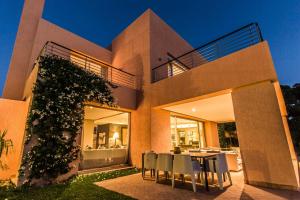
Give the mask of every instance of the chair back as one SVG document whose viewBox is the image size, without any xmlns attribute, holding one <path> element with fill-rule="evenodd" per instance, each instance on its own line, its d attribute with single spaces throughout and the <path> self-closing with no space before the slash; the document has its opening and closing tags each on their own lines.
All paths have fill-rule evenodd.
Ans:
<svg viewBox="0 0 300 200">
<path fill-rule="evenodd" d="M 156 170 L 165 171 L 172 171 L 173 169 L 173 158 L 171 154 L 165 153 L 159 153 L 157 157 L 156 166 Z"/>
<path fill-rule="evenodd" d="M 178 155 L 174 155 L 173 166 L 173 173 L 187 174 L 191 174 L 193 173 L 193 169 L 192 160 L 190 155 L 186 155 L 180 154 Z"/>
<path fill-rule="evenodd" d="M 144 159 L 144 168 L 149 169 L 155 169 L 156 167 L 157 154 L 153 152 L 147 152 L 146 154 L 145 152 Z"/>
<path fill-rule="evenodd" d="M 223 173 L 229 171 L 228 168 L 228 166 L 225 153 L 221 153 L 216 155 L 216 159 L 214 160 L 209 160 L 209 167 L 210 171 L 218 172 Z"/>
</svg>

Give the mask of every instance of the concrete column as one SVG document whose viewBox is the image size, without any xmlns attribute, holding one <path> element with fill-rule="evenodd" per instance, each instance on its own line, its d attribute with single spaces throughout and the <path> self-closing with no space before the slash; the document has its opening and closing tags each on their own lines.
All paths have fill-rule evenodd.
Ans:
<svg viewBox="0 0 300 200">
<path fill-rule="evenodd" d="M 217 125 L 217 123 L 210 121 L 206 121 L 204 125 L 205 127 L 205 131 L 206 141 L 207 147 L 220 147 L 219 140 Z"/>
<path fill-rule="evenodd" d="M 29 63 L 35 36 L 38 26 L 39 21 L 42 15 L 44 4 L 44 0 L 25 0 L 25 1 L 21 17 L 15 42 L 12 56 L 9 68 L 5 85 L 3 91 L 3 97 L 9 99 L 21 100 L 22 99 L 24 87 L 27 76 L 28 68 L 30 68 Z"/>
<path fill-rule="evenodd" d="M 165 110 L 159 109 L 152 109 L 151 114 L 151 149 L 155 151 L 155 152 L 162 153 L 170 152 L 172 148 L 171 139 L 170 118 L 170 112 Z"/>
<path fill-rule="evenodd" d="M 232 97 L 236 122 L 241 153 L 244 166 L 245 182 L 250 184 L 278 188 L 295 189 L 299 189 L 299 182 L 297 161 L 289 143 L 290 138 L 286 132 L 283 118 L 280 111 L 279 102 L 274 85 L 270 81 L 260 83 L 232 90 Z"/>
</svg>

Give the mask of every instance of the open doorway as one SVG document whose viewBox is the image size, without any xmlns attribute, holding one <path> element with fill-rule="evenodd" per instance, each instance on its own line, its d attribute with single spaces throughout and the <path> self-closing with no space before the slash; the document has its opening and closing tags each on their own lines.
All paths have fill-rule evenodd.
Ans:
<svg viewBox="0 0 300 200">
<path fill-rule="evenodd" d="M 174 105 L 163 108 L 164 109 L 174 113 L 175 117 L 171 115 L 171 131 L 172 149 L 175 146 L 179 147 L 183 151 L 197 150 L 202 152 L 220 152 L 225 153 L 228 166 L 230 171 L 239 172 L 242 170 L 242 161 L 241 156 L 235 123 L 235 118 L 232 100 L 231 93 L 219 95 L 200 99 L 189 102 Z M 183 118 L 178 116 L 186 116 Z"/>
<path fill-rule="evenodd" d="M 128 160 L 128 151 L 130 132 L 129 124 L 130 120 L 130 113 L 117 110 L 114 110 L 89 106 L 85 106 L 85 112 L 84 123 L 81 140 L 81 157 L 80 168 L 81 170 L 88 169 L 105 167 L 114 165 L 118 165 L 127 164 Z"/>
</svg>

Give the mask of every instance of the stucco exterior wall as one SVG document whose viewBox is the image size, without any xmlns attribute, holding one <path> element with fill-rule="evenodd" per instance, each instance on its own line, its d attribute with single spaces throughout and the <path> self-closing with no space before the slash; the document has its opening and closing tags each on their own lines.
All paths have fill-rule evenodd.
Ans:
<svg viewBox="0 0 300 200">
<path fill-rule="evenodd" d="M 170 112 L 165 110 L 159 109 L 151 109 L 151 150 L 152 150 L 159 153 L 169 153 L 172 148 L 171 137 L 171 131 L 170 116 Z"/>
<path fill-rule="evenodd" d="M 247 183 L 264 186 L 285 188 L 292 189 L 297 189 L 299 186 L 298 173 L 299 175 L 298 169 L 294 167 L 293 155 L 291 153 L 287 139 L 283 123 L 276 93 L 274 86 L 269 80 L 261 83 L 251 85 L 239 88 L 233 90 L 232 97 L 240 147 L 242 157 L 244 165 L 244 171 Z"/>
<path fill-rule="evenodd" d="M 138 77 L 138 85 L 140 85 L 140 92 L 137 93 L 137 110 L 131 112 L 131 121 L 130 132 L 131 136 L 130 141 L 130 159 L 132 164 L 141 167 L 141 154 L 146 150 L 151 150 L 150 123 L 151 118 L 150 115 L 150 96 L 149 92 L 150 86 L 150 80 L 149 76 L 150 70 L 150 53 L 149 55 L 150 47 L 149 22 L 149 12 L 147 11 L 130 25 L 113 40 L 112 45 L 112 66 L 125 66 L 123 69 L 128 72 L 134 74 Z"/>
<path fill-rule="evenodd" d="M 111 63 L 111 51 L 101 47 L 77 35 L 55 25 L 42 18 L 41 19 L 44 5 L 44 0 L 26 0 L 23 9 L 17 35 L 9 69 L 2 97 L 10 99 L 21 100 L 23 96 L 25 83 L 33 68 L 33 65 L 41 50 L 47 41 L 52 41 L 67 47 L 81 52 L 96 58 L 109 64 Z"/>
<path fill-rule="evenodd" d="M 239 51 L 224 57 L 192 69 L 186 72 L 173 77 L 168 78 L 152 84 L 152 106 L 172 105 L 172 103 L 203 96 L 204 95 L 235 88 L 245 85 L 266 80 L 277 80 L 277 76 L 274 67 L 267 42 L 262 42 L 255 45 Z"/>
<path fill-rule="evenodd" d="M 110 51 L 83 38 L 56 25 L 42 18 L 39 20 L 35 38 L 33 43 L 34 43 L 30 58 L 29 66 L 32 67 L 41 50 L 47 41 L 52 41 L 69 48 L 74 50 L 79 51 L 85 54 L 98 59 L 106 63 L 111 64 L 111 51 Z M 29 67 L 27 74 L 28 76 L 31 70 Z"/>
<path fill-rule="evenodd" d="M 23 149 L 23 145 L 25 131 L 25 127 L 27 116 L 28 110 L 29 100 L 25 101 L 19 101 L 4 99 L 0 99 L 0 131 L 6 130 L 8 131 L 5 139 L 11 139 L 13 143 L 13 148 L 6 157 L 6 155 L 1 157 L 1 161 L 8 166 L 8 169 L 2 171 L 0 168 L 0 180 L 3 180 L 11 178 L 15 183 L 17 182 L 18 172 L 21 162 L 21 157 Z"/>
<path fill-rule="evenodd" d="M 42 15 L 44 4 L 44 0 L 26 0 L 24 4 L 19 26 L 10 63 L 2 96 L 4 98 L 10 99 L 21 100 L 22 98 L 24 86 L 27 77 L 27 73 L 29 66 L 30 58 L 34 40 L 39 21 Z"/>
</svg>

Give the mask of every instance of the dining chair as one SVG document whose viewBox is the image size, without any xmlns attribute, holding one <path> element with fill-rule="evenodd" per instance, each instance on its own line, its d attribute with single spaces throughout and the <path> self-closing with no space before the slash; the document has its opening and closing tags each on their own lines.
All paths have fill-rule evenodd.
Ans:
<svg viewBox="0 0 300 200">
<path fill-rule="evenodd" d="M 232 185 L 232 182 L 230 172 L 228 168 L 228 166 L 225 153 L 219 153 L 221 154 L 217 154 L 215 159 L 212 159 L 208 160 L 209 166 L 209 170 L 212 174 L 212 184 L 214 181 L 214 173 L 218 174 L 217 175 L 219 188 L 222 190 L 223 190 L 223 177 L 225 182 L 226 176 L 225 177 L 226 173 L 230 182 L 230 185 Z"/>
<path fill-rule="evenodd" d="M 173 165 L 172 182 L 172 188 L 176 187 L 175 186 L 175 175 L 176 173 L 181 174 L 186 174 L 191 176 L 192 183 L 193 187 L 193 191 L 196 192 L 196 181 L 195 176 L 199 175 L 202 172 L 201 167 L 199 162 L 195 160 L 193 162 L 190 155 L 182 155 L 178 154 L 180 155 L 174 155 Z"/>
<path fill-rule="evenodd" d="M 163 171 L 165 174 L 167 180 L 169 172 L 172 173 L 173 167 L 173 159 L 172 154 L 166 153 L 160 153 L 157 155 L 156 166 L 156 182 L 160 181 L 159 180 L 159 171 Z"/>
<path fill-rule="evenodd" d="M 150 170 L 150 177 L 152 177 L 152 173 L 155 177 L 156 162 L 157 158 L 157 154 L 154 152 L 146 152 L 144 155 L 144 165 L 143 178 L 145 177 L 145 173 L 147 169 Z"/>
</svg>

